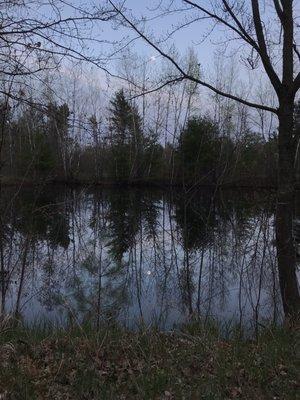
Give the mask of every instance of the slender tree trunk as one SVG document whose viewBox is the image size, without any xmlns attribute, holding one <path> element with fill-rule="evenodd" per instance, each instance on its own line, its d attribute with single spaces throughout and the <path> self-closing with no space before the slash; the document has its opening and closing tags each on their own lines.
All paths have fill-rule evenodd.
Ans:
<svg viewBox="0 0 300 400">
<path fill-rule="evenodd" d="M 295 195 L 294 182 L 294 168 L 295 150 L 293 134 L 294 100 L 285 98 L 281 100 L 279 110 L 279 138 L 278 149 L 279 153 L 278 172 L 278 195 L 277 200 L 276 223 L 277 258 L 278 262 L 279 279 L 284 311 L 287 318 L 294 318 L 299 313 L 300 303 L 299 291 L 296 273 L 296 254 L 293 237 L 294 193 Z"/>
</svg>

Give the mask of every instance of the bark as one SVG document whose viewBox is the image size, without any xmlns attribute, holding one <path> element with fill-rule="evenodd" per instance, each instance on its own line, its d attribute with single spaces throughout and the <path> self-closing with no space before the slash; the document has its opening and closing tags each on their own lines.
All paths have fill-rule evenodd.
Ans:
<svg viewBox="0 0 300 400">
<path fill-rule="evenodd" d="M 285 315 L 288 319 L 294 319 L 299 315 L 300 301 L 298 284 L 296 274 L 296 252 L 293 237 L 294 199 L 295 198 L 294 181 L 294 168 L 295 148 L 293 140 L 293 123 L 294 103 L 293 99 L 283 98 L 279 108 L 279 123 L 278 150 L 279 154 L 278 167 L 278 192 L 276 218 L 276 239 L 279 280 L 284 311 Z"/>
</svg>

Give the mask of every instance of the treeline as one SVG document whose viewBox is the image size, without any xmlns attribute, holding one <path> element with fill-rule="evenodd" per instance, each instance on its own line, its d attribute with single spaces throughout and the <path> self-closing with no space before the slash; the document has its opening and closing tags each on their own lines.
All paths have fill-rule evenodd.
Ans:
<svg viewBox="0 0 300 400">
<path fill-rule="evenodd" d="M 87 116 L 84 122 L 75 121 L 68 105 L 49 102 L 43 109 L 29 105 L 16 112 L 3 104 L 1 112 L 2 138 L 2 179 L 7 181 L 18 179 L 33 181 L 45 180 L 67 182 L 111 183 L 152 183 L 196 185 L 206 184 L 263 185 L 275 185 L 277 170 L 277 137 L 276 132 L 267 138 L 250 130 L 235 138 L 221 131 L 217 123 L 207 116 L 190 116 L 184 124 L 176 140 L 163 142 L 158 134 L 146 125 L 136 105 L 127 98 L 124 91 L 120 90 L 116 92 L 111 100 L 105 116 L 102 120 L 95 115 Z"/>
</svg>

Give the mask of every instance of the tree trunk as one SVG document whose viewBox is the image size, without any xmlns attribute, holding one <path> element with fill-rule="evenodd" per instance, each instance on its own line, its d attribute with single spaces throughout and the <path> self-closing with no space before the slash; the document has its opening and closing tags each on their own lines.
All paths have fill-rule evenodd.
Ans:
<svg viewBox="0 0 300 400">
<path fill-rule="evenodd" d="M 279 278 L 283 307 L 287 319 L 294 319 L 299 314 L 300 304 L 299 290 L 296 273 L 296 254 L 293 235 L 294 199 L 295 191 L 294 172 L 295 148 L 293 134 L 294 100 L 285 98 L 281 100 L 279 110 L 279 126 L 278 149 L 279 154 L 278 167 L 278 189 L 276 219 L 276 234 L 277 254 Z"/>
</svg>

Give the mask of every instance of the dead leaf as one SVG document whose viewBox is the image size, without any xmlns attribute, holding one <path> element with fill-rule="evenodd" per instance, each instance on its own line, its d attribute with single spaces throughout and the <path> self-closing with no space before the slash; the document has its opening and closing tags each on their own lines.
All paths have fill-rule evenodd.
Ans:
<svg viewBox="0 0 300 400">
<path fill-rule="evenodd" d="M 242 389 L 239 387 L 235 387 L 230 390 L 230 394 L 231 398 L 235 398 L 239 397 L 242 393 Z"/>
</svg>

